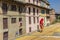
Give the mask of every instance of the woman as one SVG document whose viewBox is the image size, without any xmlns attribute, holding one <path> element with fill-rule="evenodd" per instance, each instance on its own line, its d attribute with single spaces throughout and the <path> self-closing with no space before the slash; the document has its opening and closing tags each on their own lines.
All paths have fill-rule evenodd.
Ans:
<svg viewBox="0 0 60 40">
<path fill-rule="evenodd" d="M 40 21 L 40 29 L 41 31 L 40 32 L 44 31 L 43 30 L 43 26 L 44 28 L 43 23 L 44 20 L 43 17 Z"/>
</svg>

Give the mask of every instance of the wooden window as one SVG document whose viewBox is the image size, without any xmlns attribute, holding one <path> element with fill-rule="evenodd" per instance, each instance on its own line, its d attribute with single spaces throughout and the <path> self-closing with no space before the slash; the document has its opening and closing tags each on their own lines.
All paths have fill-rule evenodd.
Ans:
<svg viewBox="0 0 60 40">
<path fill-rule="evenodd" d="M 19 18 L 20 26 L 21 28 L 22 24 L 22 18 Z"/>
<path fill-rule="evenodd" d="M 22 35 L 22 29 L 19 29 L 19 35 Z"/>
<path fill-rule="evenodd" d="M 3 40 L 8 40 L 8 32 L 4 32 L 3 35 Z"/>
<path fill-rule="evenodd" d="M 48 19 L 51 17 L 49 16 L 45 17 Z"/>
<path fill-rule="evenodd" d="M 19 9 L 19 13 L 22 13 L 23 10 L 21 6 L 20 5 L 18 11 Z"/>
<path fill-rule="evenodd" d="M 11 23 L 16 23 L 16 18 L 12 18 L 11 21 Z"/>
<path fill-rule="evenodd" d="M 43 7 L 45 7 L 45 3 L 41 1 L 40 5 Z"/>
<path fill-rule="evenodd" d="M 3 18 L 3 29 L 7 29 L 8 27 L 8 19 L 7 18 Z"/>
<path fill-rule="evenodd" d="M 35 15 L 35 8 L 33 8 L 33 15 Z"/>
<path fill-rule="evenodd" d="M 23 13 L 26 13 L 26 9 L 27 11 L 26 7 L 23 7 Z"/>
<path fill-rule="evenodd" d="M 31 32 L 31 27 L 29 27 L 29 32 Z"/>
<path fill-rule="evenodd" d="M 45 10 L 41 10 L 41 13 L 44 14 L 45 14 Z"/>
<path fill-rule="evenodd" d="M 36 1 L 38 5 L 38 0 L 36 0 Z"/>
<path fill-rule="evenodd" d="M 31 24 L 31 17 L 29 17 L 29 24 Z"/>
<path fill-rule="evenodd" d="M 33 5 L 35 2 L 35 0 L 33 0 Z"/>
<path fill-rule="evenodd" d="M 35 17 L 33 17 L 34 22 L 35 24 Z"/>
<path fill-rule="evenodd" d="M 22 20 L 22 18 L 19 18 L 19 22 L 23 21 Z"/>
<path fill-rule="evenodd" d="M 29 15 L 31 11 L 30 7 L 29 6 Z"/>
<path fill-rule="evenodd" d="M 46 14 L 49 14 L 49 10 L 46 10 Z"/>
<path fill-rule="evenodd" d="M 7 14 L 8 7 L 6 3 L 2 3 L 2 8 L 3 14 Z"/>
<path fill-rule="evenodd" d="M 37 16 L 37 24 L 39 22 L 39 18 Z"/>
<path fill-rule="evenodd" d="M 38 8 L 37 10 L 37 16 L 38 14 Z"/>
<path fill-rule="evenodd" d="M 16 9 L 16 5 L 11 5 L 11 11 L 16 11 L 17 7 Z"/>
</svg>

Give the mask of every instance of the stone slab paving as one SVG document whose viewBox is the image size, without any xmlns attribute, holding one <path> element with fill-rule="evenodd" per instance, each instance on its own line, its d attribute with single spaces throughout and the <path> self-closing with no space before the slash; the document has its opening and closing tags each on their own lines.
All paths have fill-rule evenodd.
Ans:
<svg viewBox="0 0 60 40">
<path fill-rule="evenodd" d="M 60 36 L 60 32 L 57 32 L 53 33 L 52 37 L 53 36 Z"/>
<path fill-rule="evenodd" d="M 48 27 L 45 27 L 43 32 L 42 33 L 38 32 L 35 32 L 31 34 L 25 36 L 19 37 L 21 38 L 16 38 L 16 40 L 60 40 L 60 23 L 55 23 L 57 24 L 54 24 Z"/>
</svg>

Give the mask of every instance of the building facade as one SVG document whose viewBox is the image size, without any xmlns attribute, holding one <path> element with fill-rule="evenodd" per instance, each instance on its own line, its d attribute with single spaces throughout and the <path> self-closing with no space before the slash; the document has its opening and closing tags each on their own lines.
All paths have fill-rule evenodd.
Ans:
<svg viewBox="0 0 60 40">
<path fill-rule="evenodd" d="M 0 0 L 0 40 L 13 40 L 17 37 L 21 35 L 35 31 L 36 31 L 41 28 L 40 27 L 39 24 L 40 26 L 39 22 L 42 17 L 44 20 L 44 24 L 46 27 L 47 23 L 46 24 L 47 20 L 47 17 L 49 13 L 50 7 L 50 5 L 48 1 L 46 0 Z"/>
<path fill-rule="evenodd" d="M 60 13 L 56 13 L 55 15 L 56 17 L 56 22 L 60 22 Z"/>
<path fill-rule="evenodd" d="M 56 20 L 56 15 L 54 14 L 56 14 L 54 9 L 50 9 L 50 22 L 51 24 L 55 22 Z"/>
</svg>

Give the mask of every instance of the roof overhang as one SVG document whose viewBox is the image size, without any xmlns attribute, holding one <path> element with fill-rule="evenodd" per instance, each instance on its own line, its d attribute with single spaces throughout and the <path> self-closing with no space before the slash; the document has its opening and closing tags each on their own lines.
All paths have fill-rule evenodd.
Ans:
<svg viewBox="0 0 60 40">
<path fill-rule="evenodd" d="M 30 5 L 40 8 L 50 10 L 50 8 L 47 8 L 42 6 L 34 5 L 30 3 L 26 3 L 25 5 L 29 6 Z"/>
</svg>

